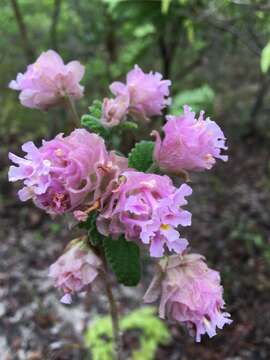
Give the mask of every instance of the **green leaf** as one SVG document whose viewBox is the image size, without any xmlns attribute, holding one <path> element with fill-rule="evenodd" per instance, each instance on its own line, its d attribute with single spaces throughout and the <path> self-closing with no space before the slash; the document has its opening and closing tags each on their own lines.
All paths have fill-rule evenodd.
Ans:
<svg viewBox="0 0 270 360">
<path fill-rule="evenodd" d="M 100 120 L 102 113 L 102 105 L 101 101 L 97 100 L 94 100 L 92 105 L 89 108 L 89 110 L 90 114 L 86 114 L 81 117 L 81 124 L 86 127 L 90 129 L 90 131 L 95 133 L 101 136 L 106 139 L 107 138 L 109 134 L 109 130 L 105 128 L 102 124 Z"/>
<path fill-rule="evenodd" d="M 136 28 L 135 28 L 134 32 L 134 36 L 138 38 L 142 38 L 150 34 L 156 33 L 155 32 L 155 28 L 152 23 L 147 23 L 142 25 L 141 25 Z"/>
<path fill-rule="evenodd" d="M 91 115 L 96 118 L 99 119 L 101 118 L 102 112 L 102 102 L 98 100 L 94 100 L 92 105 L 88 107 L 90 108 L 89 109 L 90 115 Z"/>
<path fill-rule="evenodd" d="M 270 66 L 270 40 L 265 47 L 263 49 L 261 55 L 261 69 L 262 73 L 266 74 L 267 73 Z"/>
<path fill-rule="evenodd" d="M 95 133 L 103 137 L 103 138 L 107 138 L 109 133 L 109 131 L 105 128 L 104 127 L 98 119 L 91 115 L 83 115 L 81 119 L 81 124 L 89 129 L 90 129 L 90 131 Z"/>
<path fill-rule="evenodd" d="M 188 19 L 184 20 L 184 21 L 183 25 L 186 30 L 188 40 L 190 43 L 191 44 L 193 43 L 195 39 L 194 24 L 192 20 Z"/>
<path fill-rule="evenodd" d="M 121 123 L 120 124 L 119 126 L 121 130 L 132 130 L 130 131 L 136 130 L 138 129 L 138 125 L 134 122 L 130 121 L 125 121 Z"/>
<path fill-rule="evenodd" d="M 150 141 L 142 141 L 138 143 L 137 143 L 133 149 L 131 151 L 128 156 L 128 163 L 129 167 L 133 168 L 139 171 L 145 172 L 151 166 L 153 162 L 153 158 L 154 142 Z"/>
<path fill-rule="evenodd" d="M 118 281 L 126 286 L 135 286 L 139 283 L 141 275 L 140 258 L 140 253 L 138 245 L 133 242 L 127 241 L 122 235 L 118 240 L 114 240 L 110 238 L 105 238 L 103 241 L 103 245 L 105 252 L 106 257 L 110 264 L 117 277 Z"/>
<path fill-rule="evenodd" d="M 170 6 L 171 0 L 162 0 L 161 6 L 161 10 L 162 14 L 167 14 Z"/>
<path fill-rule="evenodd" d="M 96 219 L 98 215 L 98 213 L 96 212 L 92 212 L 88 217 L 87 221 L 85 222 L 80 223 L 79 226 L 81 228 L 87 229 L 88 235 L 89 240 L 93 246 L 96 246 L 101 245 L 104 238 L 104 236 L 98 232 L 96 225 Z"/>
</svg>

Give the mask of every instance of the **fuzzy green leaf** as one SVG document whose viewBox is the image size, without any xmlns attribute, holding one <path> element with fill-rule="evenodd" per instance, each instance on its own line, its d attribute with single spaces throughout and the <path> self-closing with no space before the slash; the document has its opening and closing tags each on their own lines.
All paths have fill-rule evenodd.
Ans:
<svg viewBox="0 0 270 360">
<path fill-rule="evenodd" d="M 105 138 L 107 137 L 109 133 L 107 129 L 101 124 L 100 120 L 91 115 L 85 114 L 87 115 L 83 115 L 81 119 L 81 124 L 86 127 L 88 128 L 93 132 Z"/>
<path fill-rule="evenodd" d="M 128 164 L 130 168 L 133 168 L 139 171 L 145 172 L 151 166 L 153 162 L 153 158 L 154 142 L 150 141 L 142 141 L 138 143 L 137 143 L 133 149 L 131 151 L 128 156 Z"/>
<path fill-rule="evenodd" d="M 102 113 L 102 104 L 99 100 L 94 100 L 92 105 L 89 108 L 89 114 L 83 115 L 81 118 L 81 124 L 86 127 L 90 129 L 92 133 L 93 132 L 103 137 L 103 138 L 107 138 L 109 134 L 109 131 L 102 124 L 100 120 Z"/>
<path fill-rule="evenodd" d="M 135 122 L 131 121 L 125 121 L 121 123 L 120 124 L 119 126 L 121 130 L 129 130 L 133 131 L 138 129 L 138 125 Z"/>
<path fill-rule="evenodd" d="M 93 116 L 98 119 L 100 119 L 102 114 L 102 102 L 98 100 L 94 100 L 92 105 L 90 106 L 89 107 L 89 113 Z"/>
<path fill-rule="evenodd" d="M 130 242 L 126 240 L 122 235 L 118 240 L 114 240 L 110 238 L 105 238 L 103 241 L 103 245 L 105 252 L 106 257 L 110 264 L 117 277 L 118 281 L 126 286 L 135 286 L 139 283 L 141 275 L 140 258 L 140 253 L 139 248 L 134 242 Z"/>
<path fill-rule="evenodd" d="M 104 236 L 99 233 L 96 226 L 96 219 L 98 215 L 95 211 L 88 216 L 88 217 L 87 221 L 79 224 L 80 228 L 83 228 L 87 230 L 89 240 L 93 246 L 96 246 L 101 245 L 104 238 Z"/>
</svg>

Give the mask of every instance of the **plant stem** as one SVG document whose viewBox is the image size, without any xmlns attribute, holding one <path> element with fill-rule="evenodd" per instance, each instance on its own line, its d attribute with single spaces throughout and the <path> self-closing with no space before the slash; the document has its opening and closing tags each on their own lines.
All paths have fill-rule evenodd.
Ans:
<svg viewBox="0 0 270 360">
<path fill-rule="evenodd" d="M 111 317 L 113 334 L 114 346 L 115 356 L 116 360 L 121 360 L 122 358 L 122 348 L 120 331 L 119 324 L 119 317 L 118 312 L 117 305 L 112 292 L 111 285 L 107 280 L 106 282 L 106 291 L 110 307 L 110 313 Z"/>
<path fill-rule="evenodd" d="M 153 162 L 150 166 L 146 171 L 146 173 L 155 173 L 159 171 L 159 168 L 156 162 Z"/>
<path fill-rule="evenodd" d="M 114 297 L 111 285 L 109 278 L 107 263 L 104 254 L 102 254 L 102 258 L 105 272 L 103 275 L 104 284 L 105 284 L 106 293 L 108 300 L 110 309 L 110 313 L 112 325 L 113 339 L 114 346 L 115 360 L 122 360 L 122 346 L 120 330 L 119 323 L 119 315 L 116 301 Z"/>
<path fill-rule="evenodd" d="M 78 127 L 80 124 L 80 120 L 75 106 L 74 102 L 68 94 L 66 94 L 65 99 L 66 106 L 70 111 L 72 115 L 72 125 L 74 125 L 74 127 Z"/>
</svg>

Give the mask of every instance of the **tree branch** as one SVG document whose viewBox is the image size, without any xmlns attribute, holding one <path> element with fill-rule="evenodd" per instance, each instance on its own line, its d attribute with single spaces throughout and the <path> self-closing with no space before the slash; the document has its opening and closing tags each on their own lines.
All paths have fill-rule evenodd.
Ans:
<svg viewBox="0 0 270 360">
<path fill-rule="evenodd" d="M 159 48 L 163 66 L 163 75 L 165 79 L 168 79 L 170 77 L 171 67 L 171 55 L 169 50 L 165 41 L 165 36 L 162 34 L 160 34 L 158 38 L 158 40 Z"/>
<path fill-rule="evenodd" d="M 270 84 L 268 79 L 267 76 L 263 76 L 265 77 L 263 78 L 259 88 L 258 89 L 257 95 L 253 104 L 252 108 L 250 112 L 250 123 L 254 125 L 255 127 L 256 119 L 256 118 L 258 114 L 262 108 L 264 103 L 265 96 L 266 96 L 269 89 Z"/>
<path fill-rule="evenodd" d="M 52 19 L 50 31 L 50 40 L 51 48 L 57 51 L 58 49 L 58 43 L 57 28 L 60 16 L 61 6 L 61 0 L 54 0 L 54 7 L 52 17 Z"/>
<path fill-rule="evenodd" d="M 25 23 L 18 3 L 17 0 L 9 0 L 11 1 L 11 5 L 13 9 L 14 15 L 17 23 L 21 38 L 21 44 L 24 51 L 27 62 L 32 63 L 35 58 L 35 54 L 29 40 L 27 28 Z"/>
<path fill-rule="evenodd" d="M 209 19 L 208 24 L 212 26 L 218 30 L 225 32 L 227 32 L 238 38 L 240 42 L 241 42 L 254 54 L 259 57 L 261 56 L 261 49 L 258 49 L 256 45 L 248 41 L 245 37 L 242 32 L 241 32 L 236 28 L 234 28 L 230 23 L 232 22 L 226 23 L 227 22 L 222 22 L 210 21 Z"/>
<path fill-rule="evenodd" d="M 181 79 L 188 75 L 191 72 L 197 67 L 201 65 L 202 64 L 204 59 L 203 57 L 205 53 L 209 50 L 210 46 L 205 46 L 204 48 L 200 50 L 198 55 L 197 58 L 181 70 L 177 75 L 177 77 L 181 78 Z"/>
</svg>

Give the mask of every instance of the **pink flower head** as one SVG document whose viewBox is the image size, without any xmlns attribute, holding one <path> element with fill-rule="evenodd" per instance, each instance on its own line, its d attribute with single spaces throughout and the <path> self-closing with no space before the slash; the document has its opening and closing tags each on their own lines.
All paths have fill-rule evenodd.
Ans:
<svg viewBox="0 0 270 360">
<path fill-rule="evenodd" d="M 97 285 L 98 277 L 99 272 L 102 266 L 102 261 L 86 244 L 84 240 L 78 241 L 76 238 L 76 241 L 71 242 L 69 249 L 65 251 L 63 255 L 59 257 L 55 263 L 50 266 L 49 271 L 49 276 L 53 278 L 55 283 L 55 286 L 63 290 L 64 294 L 61 300 L 62 303 L 69 304 L 72 302 L 72 294 L 83 291 L 88 290 L 90 286 Z"/>
<path fill-rule="evenodd" d="M 94 200 L 98 191 L 104 175 L 101 168 L 109 159 L 109 155 L 106 150 L 104 142 L 102 138 L 95 134 L 90 133 L 84 129 L 76 129 L 70 135 L 65 137 L 61 134 L 57 135 L 56 138 L 50 141 L 43 141 L 42 147 L 38 148 L 31 142 L 27 142 L 22 147 L 23 151 L 27 153 L 25 157 L 21 158 L 9 152 L 9 159 L 19 166 L 11 166 L 9 172 L 9 180 L 13 182 L 19 180 L 23 180 L 25 186 L 20 190 L 18 194 L 22 202 L 32 198 L 36 205 L 51 214 L 61 214 L 72 210 L 78 206 L 86 199 Z"/>
<path fill-rule="evenodd" d="M 119 82 L 115 82 L 111 84 L 110 88 L 113 94 L 117 96 L 126 96 L 129 100 L 129 113 L 136 118 L 147 120 L 150 116 L 160 115 L 162 110 L 168 105 L 170 104 L 170 99 L 168 99 L 169 93 L 169 87 L 171 84 L 171 80 L 162 80 L 162 75 L 159 73 L 155 73 L 151 72 L 147 74 L 142 71 L 138 65 L 135 66 L 127 75 L 126 84 Z"/>
<path fill-rule="evenodd" d="M 129 96 L 128 94 L 118 95 L 115 99 L 111 99 L 105 98 L 103 102 L 102 109 L 102 116 L 101 120 L 102 124 L 106 127 L 112 127 L 118 125 L 124 120 L 125 120 L 128 110 L 129 104 Z"/>
<path fill-rule="evenodd" d="M 96 202 L 84 203 L 79 208 L 79 209 L 73 212 L 74 217 L 80 222 L 84 222 L 88 219 L 88 215 L 94 210 L 99 209 L 104 207 L 106 199 L 108 198 L 118 181 L 119 175 L 128 168 L 128 160 L 126 157 L 118 155 L 113 151 L 110 151 L 107 163 L 103 166 L 99 167 L 102 175 L 100 180 L 99 187 L 95 193 L 97 200 Z"/>
<path fill-rule="evenodd" d="M 191 111 L 190 107 L 184 105 L 184 115 L 178 117 L 174 116 L 167 116 L 167 122 L 163 128 L 165 136 L 162 142 L 157 132 L 152 132 L 157 136 L 154 153 L 154 157 L 160 168 L 165 172 L 176 174 L 180 173 L 185 170 L 190 171 L 202 171 L 206 169 L 211 169 L 215 163 L 217 159 L 228 160 L 228 156 L 220 154 L 222 149 L 228 149 L 225 145 L 225 138 L 223 133 L 219 126 L 208 118 L 204 119 L 204 112 L 201 112 L 198 121 L 195 117 L 195 113 Z"/>
<path fill-rule="evenodd" d="M 10 88 L 16 90 L 21 91 L 19 98 L 22 104 L 27 107 L 45 110 L 60 103 L 66 95 L 75 100 L 80 99 L 83 95 L 83 87 L 79 84 L 84 74 L 84 67 L 77 61 L 72 61 L 65 65 L 61 57 L 54 50 L 49 50 L 42 53 L 34 63 L 28 66 L 26 71 L 24 74 L 20 73 L 17 76 L 16 80 L 11 81 L 9 85 Z"/>
<path fill-rule="evenodd" d="M 220 276 L 218 272 L 208 268 L 202 255 L 195 254 L 181 256 L 175 255 L 161 261 L 160 263 L 161 267 L 159 272 L 155 276 L 151 284 L 144 297 L 144 302 L 151 302 L 156 301 L 161 292 L 161 298 L 159 310 L 159 314 L 162 319 L 166 317 L 186 324 L 192 332 L 196 331 L 196 341 L 200 341 L 202 335 L 206 333 L 211 337 L 216 335 L 216 327 L 222 329 L 224 325 L 231 323 L 230 314 L 221 311 L 224 307 L 223 292 L 223 288 L 220 284 Z"/>
<path fill-rule="evenodd" d="M 165 245 L 170 250 L 180 253 L 186 248 L 188 243 L 186 239 L 181 238 L 177 228 L 179 225 L 188 227 L 191 223 L 191 214 L 181 208 L 186 202 L 185 197 L 191 194 L 192 190 L 188 185 L 184 184 L 178 189 L 174 187 L 169 177 L 143 173 L 130 170 L 125 172 L 120 176 L 118 184 L 106 200 L 106 205 L 97 220 L 97 225 L 100 232 L 105 236 L 110 235 L 116 238 L 121 234 L 125 234 L 126 239 L 135 241 L 139 239 L 142 243 L 150 245 L 150 255 L 154 257 L 162 257 Z"/>
</svg>

